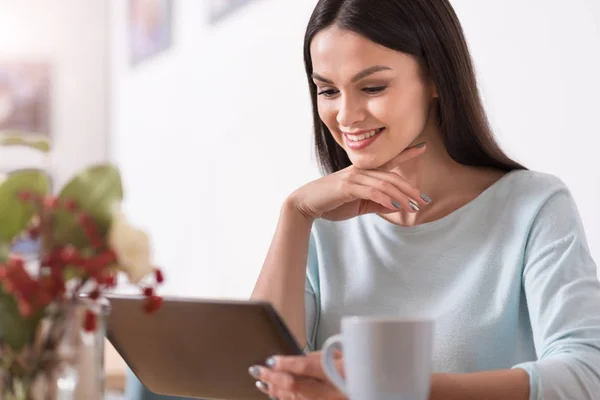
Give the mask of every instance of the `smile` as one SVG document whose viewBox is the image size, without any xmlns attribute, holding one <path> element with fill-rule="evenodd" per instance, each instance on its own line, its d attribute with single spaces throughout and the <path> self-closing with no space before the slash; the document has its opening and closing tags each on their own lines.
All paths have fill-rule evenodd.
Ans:
<svg viewBox="0 0 600 400">
<path fill-rule="evenodd" d="M 348 146 L 349 147 L 354 150 L 364 149 L 375 141 L 379 135 L 385 128 L 379 128 L 368 131 L 364 131 L 359 134 L 354 134 L 344 133 L 344 137 Z"/>
</svg>

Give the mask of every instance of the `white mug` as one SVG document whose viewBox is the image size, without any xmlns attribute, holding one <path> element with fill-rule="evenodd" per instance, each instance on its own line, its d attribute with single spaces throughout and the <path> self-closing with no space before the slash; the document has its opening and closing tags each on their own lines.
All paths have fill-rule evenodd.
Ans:
<svg viewBox="0 0 600 400">
<path fill-rule="evenodd" d="M 322 354 L 322 365 L 325 373 L 333 384 L 351 400 L 425 400 L 429 399 L 433 360 L 433 347 L 434 321 L 429 319 L 404 319 L 361 316 L 343 317 L 341 325 L 341 334 L 330 337 L 324 344 Z M 341 377 L 334 364 L 334 352 L 337 348 L 342 350 L 346 381 Z"/>
</svg>

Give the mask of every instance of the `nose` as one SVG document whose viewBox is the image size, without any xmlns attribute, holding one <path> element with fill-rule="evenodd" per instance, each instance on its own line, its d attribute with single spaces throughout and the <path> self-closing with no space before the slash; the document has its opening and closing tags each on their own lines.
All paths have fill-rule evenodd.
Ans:
<svg viewBox="0 0 600 400">
<path fill-rule="evenodd" d="M 336 119 L 339 125 L 343 127 L 350 127 L 354 124 L 362 121 L 365 119 L 366 113 L 363 106 L 360 101 L 350 98 L 350 96 L 343 96 L 340 100 L 340 105 L 338 110 Z"/>
</svg>

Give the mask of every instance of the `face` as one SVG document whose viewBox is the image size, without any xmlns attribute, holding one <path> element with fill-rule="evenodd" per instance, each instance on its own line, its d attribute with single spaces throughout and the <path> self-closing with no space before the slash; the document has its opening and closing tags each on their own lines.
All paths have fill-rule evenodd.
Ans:
<svg viewBox="0 0 600 400">
<path fill-rule="evenodd" d="M 376 168 L 388 162 L 411 144 L 416 144 L 425 131 L 432 99 L 437 96 L 434 88 L 423 75 L 417 60 L 411 56 L 379 45 L 354 32 L 332 27 L 318 33 L 310 44 L 313 69 L 313 80 L 317 88 L 318 111 L 321 119 L 328 128 L 337 143 L 345 149 L 353 165 L 366 169 Z"/>
</svg>

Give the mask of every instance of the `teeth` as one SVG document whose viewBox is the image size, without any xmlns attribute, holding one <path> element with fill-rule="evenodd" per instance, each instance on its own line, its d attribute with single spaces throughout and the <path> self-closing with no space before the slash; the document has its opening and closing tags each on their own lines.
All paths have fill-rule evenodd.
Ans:
<svg viewBox="0 0 600 400">
<path fill-rule="evenodd" d="M 373 136 L 380 130 L 378 129 L 376 129 L 360 135 L 347 135 L 347 138 L 352 141 L 356 141 L 355 142 L 364 140 Z"/>
</svg>

